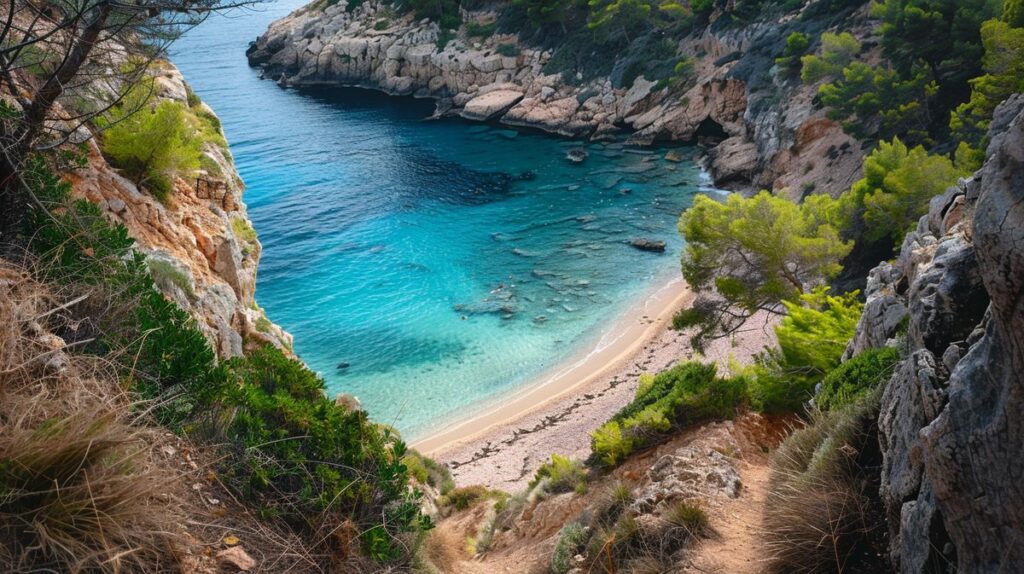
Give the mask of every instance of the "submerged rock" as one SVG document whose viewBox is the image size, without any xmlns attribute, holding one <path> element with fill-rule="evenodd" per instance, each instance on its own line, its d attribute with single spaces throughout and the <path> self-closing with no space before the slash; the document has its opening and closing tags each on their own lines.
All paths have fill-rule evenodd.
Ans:
<svg viewBox="0 0 1024 574">
<path fill-rule="evenodd" d="M 566 158 L 571 162 L 576 164 L 580 164 L 584 162 L 588 157 L 588 153 L 585 149 L 581 148 L 575 148 L 569 150 L 566 155 Z"/>
<path fill-rule="evenodd" d="M 629 245 L 641 251 L 663 253 L 666 249 L 666 241 L 655 240 L 644 238 L 636 238 L 629 241 Z"/>
</svg>

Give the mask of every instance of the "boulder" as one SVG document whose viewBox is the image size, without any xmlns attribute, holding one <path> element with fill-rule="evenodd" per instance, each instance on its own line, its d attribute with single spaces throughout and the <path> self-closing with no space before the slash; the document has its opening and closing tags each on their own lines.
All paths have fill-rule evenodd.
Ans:
<svg viewBox="0 0 1024 574">
<path fill-rule="evenodd" d="M 523 99 L 523 92 L 508 90 L 495 90 L 480 95 L 468 101 L 465 105 L 460 115 L 466 119 L 485 121 L 490 120 L 501 115 Z"/>
<path fill-rule="evenodd" d="M 663 253 L 666 249 L 666 242 L 664 241 L 645 238 L 636 238 L 629 241 L 629 245 L 641 251 Z"/>
</svg>

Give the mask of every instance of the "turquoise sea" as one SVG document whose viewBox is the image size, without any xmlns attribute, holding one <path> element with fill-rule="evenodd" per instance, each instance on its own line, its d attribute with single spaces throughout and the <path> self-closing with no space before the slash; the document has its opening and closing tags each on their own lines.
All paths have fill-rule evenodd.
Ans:
<svg viewBox="0 0 1024 574">
<path fill-rule="evenodd" d="M 412 440 L 520 388 L 540 373 L 592 344 L 633 301 L 679 274 L 677 219 L 696 193 L 710 184 L 691 159 L 695 149 L 677 149 L 687 159 L 675 164 L 664 159 L 665 152 L 634 149 L 618 144 L 587 144 L 457 120 L 423 121 L 432 111 L 431 101 L 389 97 L 359 89 L 284 90 L 246 66 L 245 47 L 273 20 L 302 5 L 300 0 L 287 0 L 210 19 L 176 44 L 171 56 L 197 92 L 220 116 L 246 188 L 245 200 L 264 248 L 256 296 L 271 318 L 295 336 L 297 354 L 326 379 L 331 392 L 355 394 L 376 420 L 394 425 Z M 639 236 L 668 242 L 666 254 L 640 252 L 626 243 Z M 583 145 L 590 155 L 581 166 L 566 160 L 567 150 Z"/>
</svg>

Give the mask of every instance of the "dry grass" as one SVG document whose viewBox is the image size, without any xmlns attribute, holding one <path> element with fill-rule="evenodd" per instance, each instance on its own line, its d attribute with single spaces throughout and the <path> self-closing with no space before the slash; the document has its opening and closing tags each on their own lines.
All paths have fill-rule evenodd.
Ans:
<svg viewBox="0 0 1024 574">
<path fill-rule="evenodd" d="M 51 333 L 75 329 L 68 321 L 68 304 L 22 269 L 0 263 L 0 493 L 0 569 L 11 572 L 49 570 L 65 572 L 158 572 L 178 569 L 178 525 L 183 521 L 181 504 L 168 487 L 180 477 L 166 465 L 158 464 L 154 455 L 158 434 L 130 419 L 133 406 L 103 360 L 68 354 L 64 341 Z"/>
<path fill-rule="evenodd" d="M 884 553 L 884 524 L 877 499 L 879 454 L 875 426 L 878 409 L 878 392 L 842 410 L 816 414 L 808 426 L 793 433 L 779 448 L 772 460 L 772 472 L 764 518 L 764 542 L 769 554 L 769 571 L 783 573 L 886 572 L 886 565 L 879 555 Z"/>
</svg>

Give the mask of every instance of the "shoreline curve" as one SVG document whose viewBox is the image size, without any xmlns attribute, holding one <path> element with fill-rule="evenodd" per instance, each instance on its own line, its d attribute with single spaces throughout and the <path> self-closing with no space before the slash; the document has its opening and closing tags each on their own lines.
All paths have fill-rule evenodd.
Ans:
<svg viewBox="0 0 1024 574">
<path fill-rule="evenodd" d="M 495 398 L 482 410 L 438 429 L 427 436 L 412 443 L 411 447 L 428 456 L 436 457 L 440 454 L 479 440 L 491 433 L 526 418 L 549 405 L 599 381 L 631 360 L 642 348 L 665 332 L 675 312 L 693 299 L 694 295 L 682 277 L 676 276 L 632 304 L 613 321 L 603 333 L 597 344 L 562 361 L 538 376 L 533 381 L 510 393 Z M 605 341 L 613 335 L 612 341 Z"/>
</svg>

